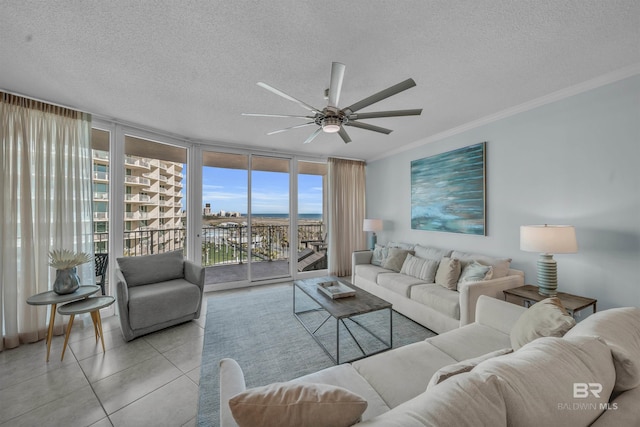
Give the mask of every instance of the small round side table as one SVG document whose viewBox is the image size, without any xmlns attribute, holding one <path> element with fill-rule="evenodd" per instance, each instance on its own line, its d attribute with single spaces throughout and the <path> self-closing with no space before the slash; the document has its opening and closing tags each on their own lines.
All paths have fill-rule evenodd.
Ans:
<svg viewBox="0 0 640 427">
<path fill-rule="evenodd" d="M 69 294 L 61 295 L 56 294 L 54 291 L 46 291 L 29 297 L 26 301 L 30 305 L 52 305 L 46 340 L 47 349 L 46 360 L 48 363 L 50 350 L 53 333 L 54 322 L 57 304 L 76 300 L 86 298 L 100 290 L 100 287 L 96 285 L 84 285 L 86 286 L 81 286 L 74 292 Z"/>
<path fill-rule="evenodd" d="M 92 297 L 81 300 L 68 303 L 59 307 L 57 312 L 62 315 L 70 315 L 70 319 L 68 323 L 61 359 L 62 362 L 66 350 L 75 315 L 89 312 L 92 318 L 94 327 L 94 332 L 96 336 L 96 344 L 99 336 L 100 337 L 104 354 L 105 348 L 102 327 L 100 313 L 100 309 L 110 306 L 115 300 L 115 298 L 111 296 L 100 296 L 98 297 Z"/>
</svg>

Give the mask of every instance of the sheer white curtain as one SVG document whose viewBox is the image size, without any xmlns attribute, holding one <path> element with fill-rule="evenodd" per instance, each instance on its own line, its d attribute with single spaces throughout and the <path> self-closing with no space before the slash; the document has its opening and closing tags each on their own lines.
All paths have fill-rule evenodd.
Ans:
<svg viewBox="0 0 640 427">
<path fill-rule="evenodd" d="M 2 139 L 0 185 L 3 190 L 0 211 L 0 324 L 3 338 L 0 342 L 0 350 L 16 347 L 21 343 L 43 339 L 46 335 L 47 312 L 50 306 L 31 306 L 26 304 L 27 297 L 51 289 L 55 273 L 48 265 L 48 251 L 61 248 L 93 254 L 92 213 L 92 171 L 90 137 L 91 115 L 0 92 L 0 134 Z M 77 268 L 82 284 L 94 284 L 93 263 L 88 263 Z M 62 323 L 56 322 L 55 333 L 62 334 Z"/>
<path fill-rule="evenodd" d="M 328 181 L 329 192 L 328 196 L 329 214 L 329 247 L 328 261 L 330 274 L 340 276 L 351 276 L 351 255 L 353 251 L 360 250 L 366 246 L 366 239 L 363 230 L 363 221 L 365 217 L 365 190 L 366 186 L 365 163 L 361 161 L 348 160 L 335 158 L 328 158 Z"/>
</svg>

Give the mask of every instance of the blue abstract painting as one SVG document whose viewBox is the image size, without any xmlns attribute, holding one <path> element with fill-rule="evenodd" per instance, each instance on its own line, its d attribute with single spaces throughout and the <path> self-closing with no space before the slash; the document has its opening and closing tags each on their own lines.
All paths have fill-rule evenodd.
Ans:
<svg viewBox="0 0 640 427">
<path fill-rule="evenodd" d="M 485 198 L 485 142 L 410 162 L 411 163 L 411 229 L 482 235 L 486 235 Z"/>
</svg>

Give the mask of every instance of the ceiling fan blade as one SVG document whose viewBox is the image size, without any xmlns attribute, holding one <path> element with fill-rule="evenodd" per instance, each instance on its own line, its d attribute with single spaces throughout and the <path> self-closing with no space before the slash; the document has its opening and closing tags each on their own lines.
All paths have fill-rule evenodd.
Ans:
<svg viewBox="0 0 640 427">
<path fill-rule="evenodd" d="M 330 85 L 329 90 L 328 101 L 328 105 L 337 108 L 341 91 L 344 76 L 345 68 L 346 68 L 344 64 L 337 62 L 333 62 L 332 64 Z"/>
<path fill-rule="evenodd" d="M 314 117 L 312 116 L 308 116 L 286 115 L 272 114 L 250 113 L 242 113 L 240 114 L 244 116 L 261 117 L 272 117 L 291 118 L 310 119 L 314 119 Z"/>
<path fill-rule="evenodd" d="M 388 134 L 392 132 L 392 130 L 372 125 L 366 123 L 362 123 L 355 121 L 350 121 L 344 124 L 347 126 L 350 126 L 359 128 L 373 131 L 381 133 Z"/>
<path fill-rule="evenodd" d="M 257 85 L 267 90 L 288 100 L 292 101 L 296 103 L 302 107 L 314 113 L 321 113 L 321 111 L 283 92 L 267 84 L 262 82 L 258 82 Z"/>
<path fill-rule="evenodd" d="M 314 139 L 322 132 L 322 128 L 320 127 L 309 136 L 304 142 L 304 144 L 310 143 Z"/>
<path fill-rule="evenodd" d="M 315 122 L 309 122 L 307 123 L 298 125 L 282 129 L 281 129 L 267 133 L 267 135 L 271 135 L 283 132 L 290 130 L 299 128 L 304 127 L 315 124 Z"/>
<path fill-rule="evenodd" d="M 409 116 L 420 115 L 423 109 L 411 109 L 409 110 L 401 110 L 387 111 L 364 113 L 356 114 L 352 114 L 348 117 L 350 121 L 351 120 L 366 119 L 379 118 L 390 117 L 405 116 Z"/>
<path fill-rule="evenodd" d="M 402 82 L 381 91 L 362 100 L 355 103 L 350 106 L 343 109 L 346 115 L 348 115 L 368 106 L 413 87 L 417 85 L 414 80 L 410 78 Z"/>
<path fill-rule="evenodd" d="M 338 133 L 341 137 L 345 143 L 347 143 L 351 142 L 351 139 L 345 129 L 341 126 L 339 131 Z"/>
</svg>

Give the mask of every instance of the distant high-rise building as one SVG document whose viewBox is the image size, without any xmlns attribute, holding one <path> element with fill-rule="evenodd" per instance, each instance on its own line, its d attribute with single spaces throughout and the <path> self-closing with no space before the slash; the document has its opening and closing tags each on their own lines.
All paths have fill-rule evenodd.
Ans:
<svg viewBox="0 0 640 427">
<path fill-rule="evenodd" d="M 203 211 L 203 215 L 208 216 L 212 215 L 211 214 L 211 207 L 210 203 L 206 203 Z"/>
</svg>

